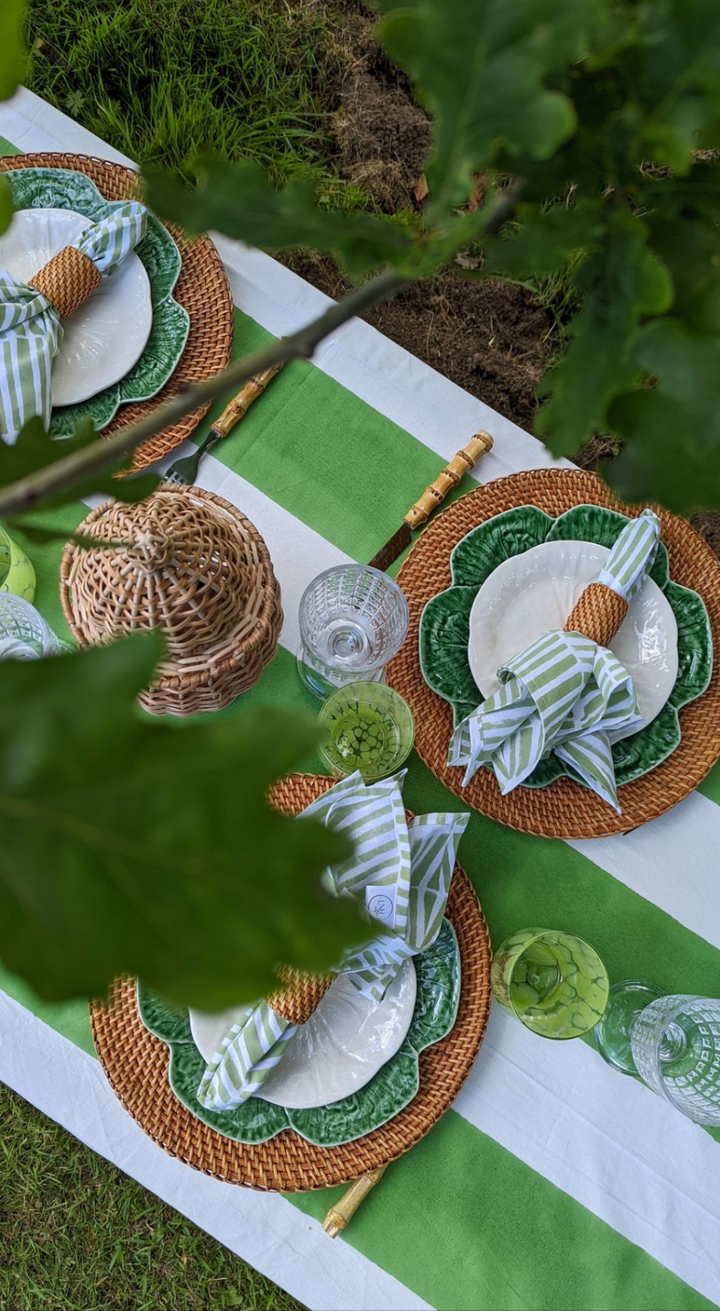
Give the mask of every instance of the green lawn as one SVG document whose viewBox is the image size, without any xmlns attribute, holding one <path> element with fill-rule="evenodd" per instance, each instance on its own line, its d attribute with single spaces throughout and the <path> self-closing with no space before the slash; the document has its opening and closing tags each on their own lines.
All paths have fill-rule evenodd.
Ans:
<svg viewBox="0 0 720 1311">
<path fill-rule="evenodd" d="M 295 1311 L 299 1304 L 227 1250 L 0 1084 L 0 1308 L 4 1311 L 225 1311 L 230 1307 L 248 1311 Z"/>
<path fill-rule="evenodd" d="M 231 159 L 254 157 L 280 181 L 300 172 L 313 180 L 328 202 L 352 208 L 363 202 L 361 189 L 337 178 L 327 164 L 331 147 L 328 126 L 343 65 L 344 18 L 317 0 L 285 5 L 284 0 L 29 0 L 27 31 L 31 57 L 27 85 L 137 162 L 174 168 L 186 177 L 193 177 L 192 159 L 207 152 Z"/>
</svg>

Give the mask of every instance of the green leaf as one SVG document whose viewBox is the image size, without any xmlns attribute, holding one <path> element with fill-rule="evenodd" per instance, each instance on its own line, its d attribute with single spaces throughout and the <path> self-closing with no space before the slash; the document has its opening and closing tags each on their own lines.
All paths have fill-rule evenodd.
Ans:
<svg viewBox="0 0 720 1311">
<path fill-rule="evenodd" d="M 25 0 L 2 0 L 0 7 L 0 100 L 8 99 L 13 95 L 24 73 L 25 55 L 22 40 L 22 23 L 25 7 Z"/>
<path fill-rule="evenodd" d="M 677 173 L 688 172 L 697 147 L 717 145 L 720 123 L 720 10 L 716 0 L 655 0 L 641 10 L 644 29 L 642 39 L 635 47 L 627 68 L 633 98 L 622 115 L 636 130 L 631 146 L 635 160 L 650 159 L 666 164 Z"/>
<path fill-rule="evenodd" d="M 0 956 L 44 997 L 54 999 L 100 994 L 117 974 L 130 971 L 173 1000 L 212 1010 L 260 995 L 272 981 L 272 966 L 280 960 L 315 969 L 332 964 L 343 946 L 367 935 L 354 903 L 328 898 L 319 885 L 322 868 L 348 854 L 348 842 L 314 822 L 292 820 L 269 809 L 264 798 L 272 781 L 292 768 L 315 741 L 315 728 L 306 717 L 265 707 L 225 719 L 209 717 L 180 725 L 155 722 L 138 714 L 133 698 L 150 681 L 162 649 L 157 635 L 129 637 L 111 646 L 37 662 L 4 662 L 0 713 Z"/>
<path fill-rule="evenodd" d="M 0 488 L 5 488 L 60 461 L 69 455 L 83 450 L 101 439 L 95 429 L 91 418 L 82 419 L 72 437 L 61 442 L 52 440 L 46 431 L 39 416 L 26 421 L 14 445 L 10 446 L 0 442 Z M 112 470 L 80 477 L 69 491 L 41 499 L 37 504 L 44 509 L 51 509 L 91 495 L 103 493 L 125 502 L 133 503 L 147 498 L 162 480 L 157 474 L 145 474 L 128 478 L 115 478 L 113 473 L 130 468 L 133 458 L 131 454 L 119 459 Z"/>
<path fill-rule="evenodd" d="M 652 389 L 620 395 L 611 404 L 608 417 L 613 431 L 628 441 L 617 460 L 606 471 L 606 477 L 621 495 L 631 500 L 653 499 L 684 515 L 698 509 L 720 505 L 720 408 L 718 404 L 718 379 L 720 375 L 720 332 L 708 334 L 691 328 L 677 319 L 667 318 L 646 325 L 638 335 L 634 354 L 639 367 L 658 381 Z"/>
<path fill-rule="evenodd" d="M 13 211 L 12 194 L 5 178 L 0 175 L 0 235 L 7 230 L 12 219 Z"/>
<path fill-rule="evenodd" d="M 511 156 L 546 160 L 573 132 L 577 117 L 570 99 L 551 85 L 553 75 L 582 54 L 589 34 L 605 16 L 604 0 L 451 0 L 415 0 L 415 4 L 398 9 L 395 0 L 378 0 L 378 7 L 387 12 L 379 27 L 379 38 L 393 59 L 411 75 L 423 102 L 435 120 L 433 155 L 425 170 L 430 190 L 431 214 L 442 214 L 468 197 L 473 172 L 492 164 L 502 147 Z"/>
<path fill-rule="evenodd" d="M 483 274 L 527 279 L 555 273 L 575 251 L 581 248 L 589 253 L 598 246 L 604 230 L 603 202 L 599 196 L 596 200 L 583 199 L 573 206 L 556 205 L 543 212 L 539 205 L 519 204 L 517 208 L 517 219 L 521 229 L 498 238 L 484 247 Z"/>
<path fill-rule="evenodd" d="M 633 338 L 643 314 L 661 313 L 672 303 L 672 284 L 666 268 L 646 246 L 648 231 L 641 221 L 624 211 L 613 212 L 601 249 L 583 264 L 576 283 L 584 298 L 583 307 L 574 320 L 571 329 L 573 339 L 563 358 L 543 379 L 538 393 L 551 398 L 539 414 L 535 425 L 540 434 L 550 434 L 549 445 L 555 455 L 571 455 L 595 430 L 606 431 L 607 408 L 613 398 L 638 383 L 642 372 L 632 353 Z"/>
<path fill-rule="evenodd" d="M 682 218 L 664 221 L 651 217 L 649 221 L 651 247 L 669 270 L 675 289 L 673 313 L 695 329 L 713 332 L 720 331 L 720 230 L 715 223 L 709 224 L 696 219 L 692 221 Z"/>
<path fill-rule="evenodd" d="M 174 177 L 150 170 L 144 172 L 148 203 L 161 216 L 181 224 L 191 235 L 213 229 L 271 252 L 306 246 L 331 254 L 340 260 L 351 275 L 357 276 L 391 262 L 398 270 L 413 269 L 415 244 L 411 232 L 393 219 L 359 212 L 351 214 L 318 209 L 314 189 L 304 180 L 291 181 L 284 190 L 275 189 L 255 160 L 236 164 L 211 159 L 203 164 L 201 186 L 195 191 L 185 190 Z"/>
</svg>

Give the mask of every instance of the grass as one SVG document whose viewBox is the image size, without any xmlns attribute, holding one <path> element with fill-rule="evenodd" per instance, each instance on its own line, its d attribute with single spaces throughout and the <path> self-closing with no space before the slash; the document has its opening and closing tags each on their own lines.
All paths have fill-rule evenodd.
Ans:
<svg viewBox="0 0 720 1311">
<path fill-rule="evenodd" d="M 1 1311 L 230 1311 L 297 1311 L 299 1304 L 212 1239 L 0 1084 L 0 1299 Z"/>
<path fill-rule="evenodd" d="M 193 157 L 209 152 L 231 160 L 247 156 L 260 162 L 281 183 L 300 172 L 314 180 L 327 203 L 350 209 L 367 203 L 360 189 L 336 177 L 327 165 L 331 149 L 328 128 L 340 75 L 340 45 L 324 4 L 310 0 L 291 8 L 281 0 L 29 0 L 27 27 L 31 56 L 27 85 L 137 162 L 171 168 L 189 181 L 193 176 Z"/>
</svg>

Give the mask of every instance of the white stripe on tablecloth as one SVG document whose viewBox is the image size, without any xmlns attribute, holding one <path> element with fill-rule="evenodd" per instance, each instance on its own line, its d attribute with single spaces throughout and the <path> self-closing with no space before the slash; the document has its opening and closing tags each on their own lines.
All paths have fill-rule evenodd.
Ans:
<svg viewBox="0 0 720 1311">
<path fill-rule="evenodd" d="M 642 1088 L 611 1071 L 582 1043 L 556 1045 L 537 1039 L 501 1015 L 493 1017 L 483 1056 L 456 1104 L 462 1115 L 706 1295 L 720 1301 L 717 1262 L 720 1234 L 714 1178 L 717 1147 L 711 1139 Z M 323 345 L 316 361 L 326 372 L 446 458 L 478 427 L 488 427 L 498 441 L 479 469 L 482 481 L 519 469 L 550 464 L 546 451 L 533 439 L 358 320 Z M 595 863 L 720 948 L 720 926 L 713 855 L 720 848 L 720 808 L 697 793 L 665 817 L 626 837 L 571 844 Z M 228 1241 L 204 1205 L 204 1187 L 223 1188 L 166 1160 L 123 1116 L 99 1073 L 91 1075 L 92 1098 L 76 1098 L 77 1075 L 67 1051 L 55 1068 L 55 1079 L 40 1089 L 46 1110 L 87 1141 L 86 1112 L 93 1099 L 103 1098 L 103 1124 L 115 1124 L 109 1106 L 123 1122 L 111 1150 L 101 1128 L 92 1145 L 157 1190 L 159 1163 L 176 1173 L 164 1196 L 219 1239 Z M 321 568 L 348 558 L 263 494 L 210 456 L 203 462 L 200 483 L 242 506 L 265 536 L 278 569 L 288 621 L 281 640 L 292 649 L 297 641 L 296 610 L 303 587 Z M 268 257 L 222 240 L 240 306 L 271 332 L 280 333 L 309 320 L 327 303 L 323 295 Z M 388 1278 L 360 1256 L 344 1293 L 337 1295 L 337 1248 L 328 1243 L 312 1258 L 320 1275 L 312 1291 L 284 1278 L 293 1233 L 281 1233 L 279 1218 L 269 1247 L 241 1253 L 313 1306 L 421 1306 L 393 1280 L 402 1302 L 392 1302 L 362 1279 Z M 25 91 L 0 110 L 0 131 L 22 149 L 72 149 L 123 159 L 102 142 Z M 241 1195 L 242 1201 L 223 1202 L 218 1224 L 232 1204 L 250 1227 L 249 1243 L 265 1231 L 271 1202 L 279 1216 L 292 1209 L 280 1200 Z M 35 1102 L 36 1063 L 28 1061 L 18 1090 Z M 43 1046 L 61 1044 L 94 1070 L 91 1060 L 43 1026 Z M 0 1076 L 10 1083 L 7 1044 L 0 1051 Z M 18 1006 L 23 1022 L 39 1023 Z M 145 1152 L 152 1155 L 152 1171 L 145 1165 Z"/>
<path fill-rule="evenodd" d="M 556 1043 L 532 1034 L 494 1004 L 480 1059 L 456 1100 L 455 1109 L 477 1127 L 708 1298 L 720 1302 L 720 1144 L 640 1083 L 613 1070 L 583 1041 Z"/>
<path fill-rule="evenodd" d="M 139 1128 L 119 1103 L 106 1080 L 100 1062 L 78 1048 L 10 998 L 0 992 L 0 1079 L 91 1147 L 307 1305 L 319 1311 L 386 1311 L 427 1311 L 428 1304 L 343 1240 L 330 1240 L 315 1219 L 306 1216 L 280 1195 L 257 1193 L 212 1179 L 168 1156 Z"/>
</svg>

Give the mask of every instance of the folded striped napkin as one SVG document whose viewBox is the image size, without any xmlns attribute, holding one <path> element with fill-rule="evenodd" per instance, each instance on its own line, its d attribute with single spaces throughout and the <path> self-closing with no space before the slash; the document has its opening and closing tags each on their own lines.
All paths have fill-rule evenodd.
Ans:
<svg viewBox="0 0 720 1311">
<path fill-rule="evenodd" d="M 408 824 L 401 796 L 406 770 L 391 778 L 367 786 L 358 772 L 341 781 L 310 805 L 298 820 L 310 817 L 349 837 L 356 844 L 352 858 L 325 871 L 323 882 L 332 894 L 352 896 L 362 901 L 371 920 L 379 921 L 385 929 L 366 946 L 346 952 L 333 974 L 345 973 L 364 996 L 380 1002 L 403 961 L 430 948 L 441 928 L 458 845 L 469 818 L 469 814 L 437 813 L 417 817 Z M 205 1071 L 196 1095 L 205 1109 L 231 1110 L 256 1092 L 281 1059 L 300 1022 L 295 996 L 277 993 L 247 1008 L 224 1038 Z M 321 981 L 318 993 L 322 994 L 332 980 L 332 974 Z"/>
<path fill-rule="evenodd" d="M 118 206 L 110 216 L 96 223 L 91 223 L 76 244 L 61 251 L 27 285 L 17 280 L 6 270 L 0 269 L 0 438 L 13 445 L 26 420 L 39 415 L 47 429 L 51 413 L 51 364 L 63 341 L 61 318 L 74 311 L 105 277 L 110 277 L 146 233 L 147 209 L 137 202 L 127 202 Z"/>
<path fill-rule="evenodd" d="M 626 614 L 628 601 L 640 590 L 657 554 L 661 528 L 657 514 L 647 509 L 621 531 L 598 578 L 581 596 L 563 632 L 553 631 L 536 640 L 497 671 L 502 687 L 461 722 L 451 739 L 447 763 L 465 768 L 464 787 L 484 763 L 492 766 L 503 796 L 522 783 L 551 750 L 603 799 L 620 811 L 609 733 L 641 722 L 631 677 L 607 646 Z"/>
</svg>

